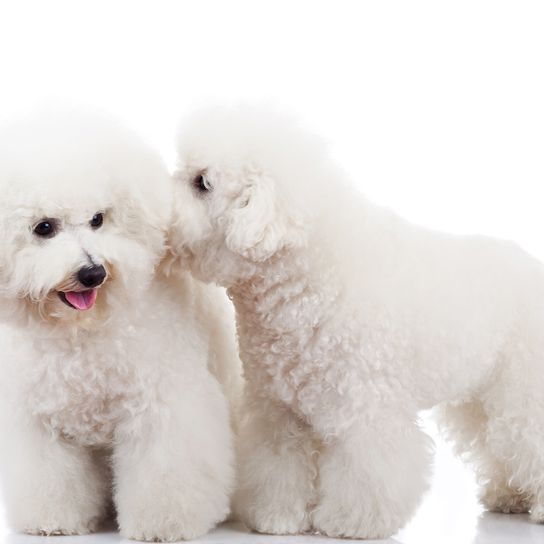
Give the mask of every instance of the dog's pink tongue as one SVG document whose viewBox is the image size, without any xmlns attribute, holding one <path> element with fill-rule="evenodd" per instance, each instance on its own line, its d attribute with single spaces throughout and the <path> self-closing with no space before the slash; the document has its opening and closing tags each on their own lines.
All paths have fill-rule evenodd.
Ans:
<svg viewBox="0 0 544 544">
<path fill-rule="evenodd" d="M 96 301 L 97 297 L 97 292 L 96 288 L 91 290 L 80 292 L 65 292 L 65 296 L 67 301 L 78 310 L 87 310 L 93 307 Z"/>
</svg>

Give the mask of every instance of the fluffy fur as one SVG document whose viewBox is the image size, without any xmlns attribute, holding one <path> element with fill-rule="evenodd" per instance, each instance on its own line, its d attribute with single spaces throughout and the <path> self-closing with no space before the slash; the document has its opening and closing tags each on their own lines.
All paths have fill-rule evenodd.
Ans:
<svg viewBox="0 0 544 544">
<path fill-rule="evenodd" d="M 544 403 L 542 399 L 544 352 L 544 267 L 512 243 L 480 237 L 449 236 L 410 224 L 392 212 L 373 205 L 351 186 L 321 141 L 282 114 L 249 108 L 204 111 L 186 122 L 179 143 L 181 166 L 176 176 L 176 222 L 171 234 L 174 246 L 199 278 L 225 286 L 236 307 L 240 349 L 247 379 L 247 415 L 240 432 L 240 486 L 235 498 L 236 510 L 249 527 L 265 533 L 294 533 L 313 529 L 331 536 L 369 538 L 388 537 L 412 517 L 428 484 L 431 443 L 416 423 L 418 411 L 442 404 L 445 423 L 461 451 L 470 453 L 482 482 L 483 500 L 489 509 L 514 512 L 530 510 L 533 521 L 544 521 Z"/>
<path fill-rule="evenodd" d="M 165 251 L 165 233 L 171 217 L 171 180 L 161 161 L 134 134 L 96 112 L 57 111 L 14 122 L 0 129 L 0 304 L 1 318 L 0 466 L 8 518 L 14 529 L 35 534 L 80 534 L 92 531 L 107 514 L 113 499 L 121 534 L 132 539 L 171 541 L 201 536 L 227 515 L 233 476 L 233 450 L 225 392 L 234 392 L 238 383 L 233 321 L 223 295 L 185 275 L 169 279 L 156 271 Z M 105 266 L 107 280 L 98 288 L 95 306 L 80 312 L 61 301 L 58 291 L 81 290 L 77 271 L 92 264 Z M 46 218 L 56 225 L 56 236 L 38 237 L 32 229 Z M 89 222 L 98 211 L 103 214 L 103 225 L 94 229 Z"/>
</svg>

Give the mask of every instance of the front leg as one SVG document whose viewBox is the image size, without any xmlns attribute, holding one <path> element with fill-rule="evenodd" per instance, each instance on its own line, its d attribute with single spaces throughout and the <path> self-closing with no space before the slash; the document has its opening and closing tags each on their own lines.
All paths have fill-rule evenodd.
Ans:
<svg viewBox="0 0 544 544">
<path fill-rule="evenodd" d="M 308 426 L 293 414 L 289 408 L 266 399 L 261 399 L 248 396 L 244 408 L 244 418 L 240 429 L 238 458 L 239 470 L 239 484 L 233 500 L 234 512 L 248 527 L 261 533 L 276 534 L 294 534 L 304 532 L 310 529 L 309 510 L 314 497 L 314 481 L 316 477 L 314 454 L 316 450 L 312 434 Z"/>
<path fill-rule="evenodd" d="M 92 532 L 105 515 L 108 504 L 110 488 L 106 473 L 94 459 L 89 450 L 63 440 L 47 430 L 40 422 L 30 418 L 15 416 L 8 426 L 2 426 L 2 476 L 8 521 L 15 530 L 32 534 L 49 535 L 67 535 L 86 534 Z"/>
<path fill-rule="evenodd" d="M 369 539 L 388 538 L 399 530 L 414 514 L 428 485 L 431 448 L 431 441 L 410 419 L 394 413 L 365 424 L 358 423 L 327 441 L 319 462 L 319 494 L 318 505 L 313 514 L 313 527 L 327 536 Z"/>
<path fill-rule="evenodd" d="M 115 500 L 121 534 L 132 539 L 150 541 L 173 541 L 198 538 L 225 519 L 229 510 L 229 497 L 233 482 L 233 449 L 227 403 L 217 382 L 208 372 L 203 370 L 177 380 L 173 378 L 157 387 L 160 392 L 149 404 L 145 412 L 119 429 L 114 457 L 114 472 L 116 484 Z"/>
</svg>

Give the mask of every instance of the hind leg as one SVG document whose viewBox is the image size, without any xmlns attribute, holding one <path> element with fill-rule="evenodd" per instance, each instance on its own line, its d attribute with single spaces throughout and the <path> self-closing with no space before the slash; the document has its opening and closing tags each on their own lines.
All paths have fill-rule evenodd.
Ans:
<svg viewBox="0 0 544 544">
<path fill-rule="evenodd" d="M 490 416 L 488 434 L 488 442 L 491 450 L 496 457 L 502 461 L 495 473 L 495 478 L 487 483 L 483 497 L 486 505 L 492 510 L 510 513 L 530 512 L 532 520 L 540 523 L 544 522 L 544 443 L 542 439 L 544 435 L 544 425 L 540 422 L 541 430 L 537 432 L 535 437 L 530 436 L 530 429 L 535 427 L 530 417 L 520 417 L 519 415 L 501 416 Z"/>
<path fill-rule="evenodd" d="M 481 402 L 477 400 L 469 402 L 450 404 L 441 407 L 436 411 L 442 433 L 453 443 L 455 453 L 469 462 L 476 474 L 480 489 L 480 501 L 487 510 L 495 512 L 510 513 L 525 513 L 529 511 L 531 504 L 530 496 L 511 481 L 512 471 L 505 461 L 501 461 L 492 450 L 490 439 L 490 421 Z"/>
<path fill-rule="evenodd" d="M 509 349 L 503 365 L 483 398 L 484 409 L 488 417 L 487 434 L 487 443 L 495 456 L 503 462 L 508 483 L 518 494 L 522 504 L 529 504 L 532 521 L 544 523 L 544 401 L 542 395 L 544 384 L 544 337 L 541 332 L 544 321 L 544 314 L 539 307 L 537 312 L 527 317 L 524 328 L 519 330 Z"/>
<path fill-rule="evenodd" d="M 499 511 L 516 513 L 530 511 L 532 520 L 540 523 L 544 522 L 544 420 L 540 417 L 535 418 L 533 414 L 516 412 L 513 407 L 508 413 L 501 411 L 496 414 L 490 415 L 488 431 L 488 440 L 489 446 L 494 455 L 502 461 L 501 468 L 502 472 L 497 471 L 499 475 L 487 485 L 485 496 L 488 505 Z"/>
</svg>

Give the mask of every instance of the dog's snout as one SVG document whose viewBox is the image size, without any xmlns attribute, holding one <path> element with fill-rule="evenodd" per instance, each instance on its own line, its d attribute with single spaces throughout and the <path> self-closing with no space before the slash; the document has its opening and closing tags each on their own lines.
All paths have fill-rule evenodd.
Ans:
<svg viewBox="0 0 544 544">
<path fill-rule="evenodd" d="M 89 267 L 85 267 L 79 270 L 77 277 L 79 282 L 84 286 L 88 288 L 92 288 L 97 287 L 103 283 L 105 279 L 107 274 L 104 266 L 100 265 L 94 265 Z"/>
</svg>

